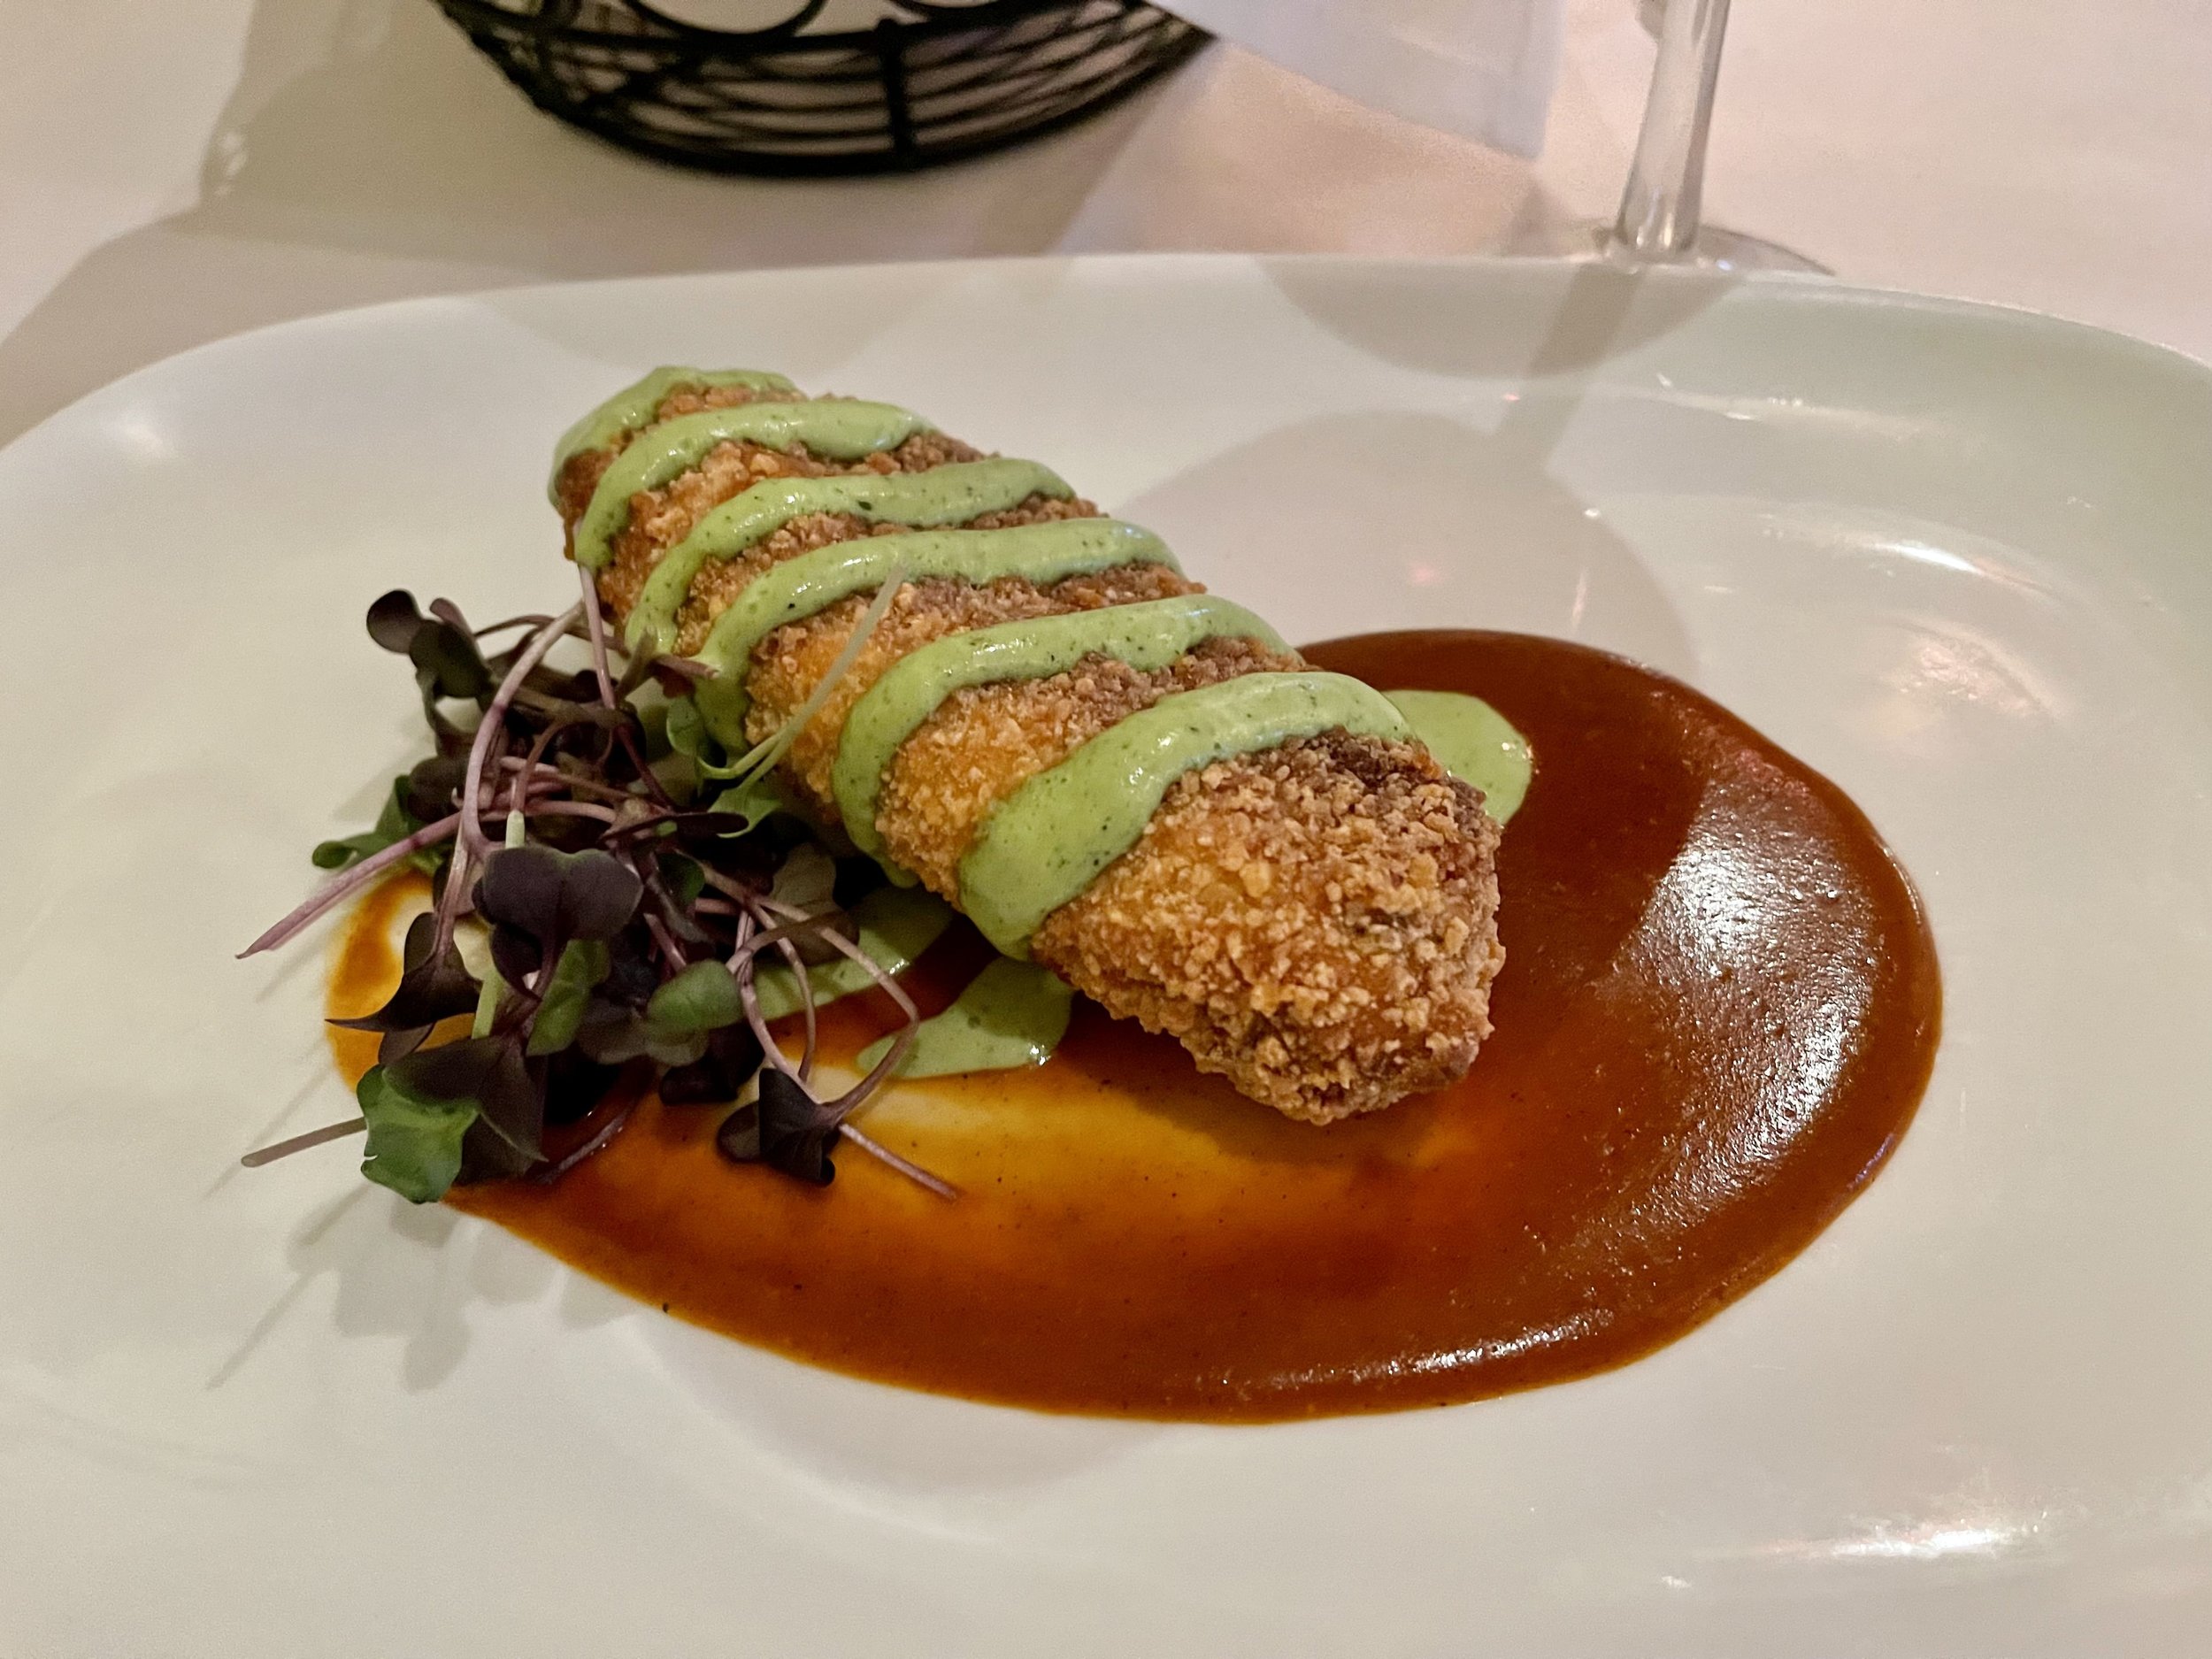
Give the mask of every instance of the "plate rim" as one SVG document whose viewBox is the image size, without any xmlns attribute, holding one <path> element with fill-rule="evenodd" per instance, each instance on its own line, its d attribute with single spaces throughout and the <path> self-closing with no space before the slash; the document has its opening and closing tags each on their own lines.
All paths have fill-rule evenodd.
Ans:
<svg viewBox="0 0 2212 1659">
<path fill-rule="evenodd" d="M 150 360 L 80 395 L 0 445 L 0 461 L 81 409 L 194 358 L 288 334 L 304 334 L 383 315 L 628 288 L 672 290 L 723 282 L 775 281 L 812 278 L 839 281 L 900 272 L 938 280 L 987 272 L 1040 273 L 1079 269 L 1156 272 L 1161 275 L 1281 267 L 1353 272 L 1363 270 L 1500 275 L 1584 270 L 1606 270 L 1636 281 L 1717 289 L 1720 303 L 1738 291 L 1789 305 L 1909 313 L 2005 327 L 2029 338 L 2070 339 L 2139 359 L 2144 367 L 2197 380 L 2212 394 L 2212 360 L 2118 329 L 2017 303 L 1982 299 L 1803 273 L 1732 273 L 1694 266 L 1658 265 L 1631 267 L 1552 256 L 1463 255 L 1371 255 L 1344 252 L 1256 252 L 1179 250 L 1115 250 L 726 268 L 496 285 L 417 295 L 319 311 L 231 332 Z"/>
</svg>

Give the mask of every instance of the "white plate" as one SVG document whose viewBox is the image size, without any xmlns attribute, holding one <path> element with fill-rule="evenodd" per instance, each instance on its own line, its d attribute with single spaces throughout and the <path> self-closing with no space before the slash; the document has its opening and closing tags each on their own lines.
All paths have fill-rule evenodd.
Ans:
<svg viewBox="0 0 2212 1659">
<path fill-rule="evenodd" d="M 2212 1609 L 2212 371 L 2124 340 L 2024 315 L 1821 286 L 1536 266 L 1142 258 L 710 276 L 418 302 L 284 326 L 173 359 L 83 401 L 0 454 L 12 626 L 4 730 L 10 856 L 0 873 L 0 1649 L 31 1655 L 737 1655 L 2180 1654 Z M 1101 501 L 1167 534 L 1194 572 L 1302 637 L 1425 623 L 1532 629 L 1610 646 L 1687 678 L 1843 784 L 1893 841 L 1926 895 L 1947 972 L 1947 1038 L 1921 1116 L 1893 1165 L 1801 1260 L 1684 1342 L 1601 1379 L 1454 1409 L 1248 1430 L 1046 1417 L 891 1390 L 788 1364 L 634 1305 L 488 1226 L 364 1187 L 342 1148 L 242 1174 L 239 1149 L 349 1110 L 318 1032 L 319 950 L 241 966 L 229 955 L 308 885 L 307 846 L 370 815 L 377 764 L 409 752 L 409 688 L 359 631 L 366 599 L 403 584 L 487 617 L 570 594 L 541 486 L 549 443 L 580 407 L 657 361 L 758 363 L 820 387 L 910 402 L 976 442 L 1048 458 Z"/>
</svg>

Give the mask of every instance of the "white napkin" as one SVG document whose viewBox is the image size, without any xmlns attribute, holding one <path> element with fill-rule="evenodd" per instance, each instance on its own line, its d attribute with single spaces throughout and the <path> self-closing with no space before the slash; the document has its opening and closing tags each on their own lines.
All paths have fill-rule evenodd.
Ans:
<svg viewBox="0 0 2212 1659">
<path fill-rule="evenodd" d="M 1373 107 L 1530 157 L 1539 153 L 1557 73 L 1566 0 L 1162 0 L 1167 7 L 1222 37 Z"/>
</svg>

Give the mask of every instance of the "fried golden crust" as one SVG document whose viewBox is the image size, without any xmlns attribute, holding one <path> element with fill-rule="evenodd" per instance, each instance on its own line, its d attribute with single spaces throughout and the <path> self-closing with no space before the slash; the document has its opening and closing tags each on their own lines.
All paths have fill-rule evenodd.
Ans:
<svg viewBox="0 0 2212 1659">
<path fill-rule="evenodd" d="M 1488 989 L 1504 958 L 1494 922 L 1498 901 L 1494 860 L 1499 833 L 1474 791 L 1448 775 L 1420 747 L 1337 733 L 1210 766 L 1177 781 L 1136 845 L 1079 897 L 1048 918 L 1032 941 L 1034 956 L 1117 1014 L 1179 1039 L 1204 1070 L 1225 1075 L 1241 1092 L 1292 1117 L 1322 1124 L 1456 1080 L 1489 1033 Z"/>
<path fill-rule="evenodd" d="M 734 559 L 709 561 L 694 580 L 687 600 L 679 612 L 676 649 L 683 653 L 695 652 L 704 641 L 713 622 L 754 578 L 776 563 L 826 545 L 872 534 L 896 534 L 909 527 L 895 523 L 878 523 L 850 514 L 809 514 L 793 519 Z M 1013 508 L 965 521 L 962 528 L 990 529 L 1098 515 L 1089 502 L 1033 495 Z"/>
<path fill-rule="evenodd" d="M 626 615 L 660 557 L 683 541 L 706 514 L 754 484 L 775 479 L 925 471 L 947 462 L 980 459 L 980 452 L 942 434 L 921 433 L 890 449 L 848 464 L 815 457 L 802 444 L 787 452 L 748 441 L 723 442 L 707 453 L 698 465 L 662 488 L 632 495 L 628 520 L 612 539 L 611 562 L 598 573 L 602 602 L 618 614 Z M 696 598 L 684 609 L 692 643 L 679 642 L 679 650 L 695 650 L 710 621 L 705 604 Z M 844 515 L 812 515 L 818 519 L 839 519 Z M 803 550 L 803 544 L 787 543 L 790 551 Z"/>
<path fill-rule="evenodd" d="M 554 497 L 565 525 L 572 526 L 583 512 L 606 469 L 639 433 L 650 426 L 685 414 L 757 402 L 804 402 L 804 393 L 736 386 L 706 388 L 680 387 L 672 389 L 640 427 L 621 432 L 607 446 L 572 454 L 564 465 L 557 480 Z"/>
<path fill-rule="evenodd" d="M 1292 1117 L 1322 1124 L 1455 1080 L 1489 1033 L 1488 989 L 1502 964 L 1494 858 L 1499 833 L 1474 791 L 1448 776 L 1420 746 L 1334 733 L 1210 766 L 1177 780 L 1136 845 L 1037 931 L 1034 956 L 1114 1014 L 1178 1038 L 1205 1070 Z M 977 687 L 956 694 L 901 748 L 885 778 L 877 825 L 891 856 L 956 901 L 958 863 L 992 806 L 1097 732 L 1163 696 L 1246 672 L 1297 668 L 1302 659 L 1247 641 L 1212 641 L 1152 674 L 1102 658 L 1052 679 Z M 978 586 L 935 580 L 904 586 L 855 663 L 792 746 L 783 771 L 810 809 L 834 821 L 831 780 L 839 734 L 852 703 L 900 656 L 944 634 L 991 624 L 1202 590 L 1168 567 L 1143 564 L 1041 587 L 1016 578 Z M 748 444 L 725 444 L 664 490 L 640 494 L 599 588 L 619 622 L 656 562 L 714 506 L 764 477 L 913 470 L 977 456 L 967 445 L 931 433 L 849 468 Z M 870 596 L 858 595 L 767 636 L 751 659 L 748 734 L 765 737 L 802 705 L 856 626 Z M 779 560 L 849 536 L 896 532 L 845 514 L 796 518 L 741 557 L 703 570 L 680 617 L 679 649 L 696 650 L 713 618 L 754 576 Z M 576 458 L 562 477 L 563 517 L 572 526 L 614 449 Z M 1033 498 L 1011 512 L 974 521 L 977 528 L 1096 513 L 1090 503 Z M 744 402 L 739 388 L 717 388 L 716 403 Z"/>
<path fill-rule="evenodd" d="M 891 856 L 938 893 L 958 903 L 958 864 L 991 809 L 1034 775 L 1066 759 L 1080 744 L 1164 696 L 1254 672 L 1287 672 L 1302 665 L 1296 655 L 1245 639 L 1210 640 L 1157 672 L 1143 672 L 1113 658 L 1093 657 L 1060 676 L 968 688 L 954 695 L 900 748 L 885 779 L 877 824 Z"/>
<path fill-rule="evenodd" d="M 1287 1115 L 1318 1123 L 1378 1108 L 1462 1076 L 1488 1031 L 1488 987 L 1502 964 L 1494 858 L 1498 833 L 1475 794 L 1416 746 L 1336 733 L 1211 766 L 1177 782 L 1138 843 L 1038 931 L 1033 954 L 1111 1013 L 1177 1037 L 1202 1066 Z M 1094 659 L 1065 674 L 956 692 L 900 748 L 885 779 L 876 824 L 890 856 L 956 903 L 959 861 L 992 806 L 1098 732 L 1164 695 L 1246 672 L 1295 669 L 1302 659 L 1246 640 L 1211 641 L 1156 673 Z M 1123 585 L 1148 574 L 1158 591 L 1187 591 L 1192 585 L 1156 566 L 1135 566 L 1041 591 L 1018 580 L 978 588 L 938 580 L 902 588 L 856 664 L 795 744 L 786 772 L 813 810 L 834 818 L 830 779 L 845 713 L 890 663 L 930 639 L 991 623 L 1152 596 Z M 764 738 L 808 695 L 856 626 L 866 600 L 858 595 L 772 635 L 755 655 L 748 736 Z"/>
<path fill-rule="evenodd" d="M 811 810 L 834 820 L 831 779 L 839 736 L 852 704 L 892 663 L 916 648 L 949 634 L 999 623 L 1197 592 L 1197 587 L 1164 565 L 1137 565 L 1067 580 L 1041 588 L 1019 577 L 978 585 L 937 579 L 904 586 L 846 674 L 791 748 L 784 770 Z M 770 634 L 755 651 L 746 687 L 752 702 L 746 729 L 755 742 L 772 733 L 805 700 L 849 638 L 872 595 L 860 594 Z"/>
</svg>

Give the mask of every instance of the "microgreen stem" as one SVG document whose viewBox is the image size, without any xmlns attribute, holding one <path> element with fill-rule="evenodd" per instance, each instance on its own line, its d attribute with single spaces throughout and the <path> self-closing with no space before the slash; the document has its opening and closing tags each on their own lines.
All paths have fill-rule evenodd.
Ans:
<svg viewBox="0 0 2212 1659">
<path fill-rule="evenodd" d="M 708 885 L 728 896 L 741 902 L 757 899 L 759 895 L 754 887 L 709 865 L 702 864 L 702 872 Z"/>
<path fill-rule="evenodd" d="M 462 910 L 468 907 L 471 871 L 467 849 L 457 841 L 446 869 L 446 879 L 438 898 L 434 941 L 434 955 L 441 957 L 450 944 Z"/>
<path fill-rule="evenodd" d="M 526 771 L 533 787 L 543 784 L 557 785 L 579 794 L 590 795 L 618 804 L 639 799 L 634 792 L 627 791 L 579 776 L 556 766 L 540 764 L 532 769 L 521 757 L 503 757 L 498 764 L 502 770 L 519 773 Z"/>
<path fill-rule="evenodd" d="M 808 696 L 772 733 L 736 760 L 733 787 L 742 788 L 774 766 L 803 732 L 855 662 L 895 601 L 905 580 L 906 567 L 901 564 L 888 573 L 850 635 Z"/>
<path fill-rule="evenodd" d="M 652 659 L 652 668 L 657 672 L 669 672 L 696 683 L 710 681 L 718 677 L 718 671 L 710 665 L 696 659 L 669 656 L 661 656 Z"/>
<path fill-rule="evenodd" d="M 298 1152 L 363 1132 L 366 1127 L 365 1118 L 357 1116 L 353 1118 L 325 1126 L 247 1153 L 241 1157 L 241 1165 L 250 1168 L 258 1168 Z"/>
<path fill-rule="evenodd" d="M 918 1010 L 902 986 L 854 942 L 827 925 L 816 929 L 819 937 L 865 970 L 876 986 L 890 996 L 907 1021 L 879 1063 L 846 1094 L 826 1105 L 838 1118 L 841 1131 L 862 1148 L 939 1196 L 951 1201 L 960 1195 L 957 1187 L 890 1151 L 856 1130 L 847 1120 L 894 1076 L 911 1047 L 920 1025 Z M 741 941 L 741 954 L 748 954 L 789 936 L 789 928 L 780 926 Z M 775 900 L 754 900 L 756 909 L 803 918 L 805 913 Z M 755 1019 L 755 1028 L 765 1054 L 778 1055 L 762 1023 Z M 749 975 L 742 982 L 749 1017 L 756 1013 Z"/>
<path fill-rule="evenodd" d="M 526 779 L 534 777 L 549 746 L 568 728 L 560 722 L 549 722 L 544 730 L 537 735 L 520 764 L 519 772 Z M 510 764 L 511 757 L 502 756 L 499 764 L 502 770 L 513 770 Z"/>
<path fill-rule="evenodd" d="M 581 616 L 581 601 L 541 628 L 520 650 L 480 721 L 472 747 L 462 793 L 460 843 L 469 853 L 480 857 L 489 850 L 489 843 L 482 830 L 479 812 L 479 802 L 486 765 L 515 696 L 529 672 L 540 664 L 554 645 Z"/>
<path fill-rule="evenodd" d="M 658 826 L 667 823 L 678 816 L 672 810 L 643 803 L 640 797 L 630 796 L 631 809 L 618 814 L 614 826 L 608 831 L 605 838 L 611 848 L 618 846 L 626 852 L 635 852 L 635 839 L 657 831 Z"/>
<path fill-rule="evenodd" d="M 514 616 L 474 630 L 475 636 L 480 639 L 499 633 L 519 627 L 540 628 L 553 618 L 542 612 Z"/>
<path fill-rule="evenodd" d="M 370 880 L 414 852 L 454 836 L 462 822 L 462 814 L 456 813 L 426 826 L 361 861 L 270 928 L 238 954 L 241 959 L 281 946 L 332 908 L 368 884 Z"/>
<path fill-rule="evenodd" d="M 641 910 L 641 917 L 657 946 L 669 963 L 672 972 L 680 972 L 688 964 L 686 955 L 666 925 L 660 917 L 650 910 Z"/>
<path fill-rule="evenodd" d="M 840 1125 L 841 1134 L 860 1149 L 926 1190 L 947 1201 L 956 1200 L 961 1194 L 958 1187 L 884 1147 L 848 1122 Z"/>
<path fill-rule="evenodd" d="M 618 814 L 611 808 L 590 803 L 543 800 L 534 800 L 525 809 L 529 816 L 560 816 L 591 818 L 611 825 L 617 821 Z"/>
<path fill-rule="evenodd" d="M 731 962 L 739 987 L 741 1001 L 749 1028 L 761 1048 L 764 1061 L 798 1082 L 797 1071 L 782 1051 L 760 1009 L 752 971 L 753 955 L 743 942 Z"/>
<path fill-rule="evenodd" d="M 617 737 L 630 759 L 641 782 L 663 808 L 673 810 L 676 803 L 651 766 L 638 743 L 636 735 L 630 722 L 626 721 L 617 731 Z"/>
<path fill-rule="evenodd" d="M 818 1017 L 809 968 L 794 943 L 795 931 L 817 931 L 812 927 L 799 929 L 772 925 L 759 899 L 749 895 L 742 900 L 762 928 L 749 940 L 747 950 L 757 960 L 759 950 L 773 947 L 783 958 L 794 978 L 804 1019 L 804 1040 L 801 1059 L 792 1076 L 803 1084 L 810 1083 L 818 1044 Z"/>
<path fill-rule="evenodd" d="M 603 618 L 594 572 L 580 565 L 577 568 L 582 594 L 581 602 L 592 649 L 593 665 L 603 703 L 611 710 L 618 707 L 610 668 Z"/>
<path fill-rule="evenodd" d="M 488 964 L 480 988 L 479 999 L 472 1026 L 472 1037 L 480 1038 L 491 1034 L 497 1022 L 497 1015 L 506 987 L 497 966 Z M 503 845 L 508 848 L 518 848 L 526 842 L 526 819 L 521 811 L 511 811 L 506 818 Z"/>
<path fill-rule="evenodd" d="M 608 1119 L 585 1141 L 561 1158 L 532 1172 L 529 1179 L 536 1184 L 549 1185 L 603 1149 L 619 1133 L 630 1120 L 637 1103 L 634 1098 L 621 1105 Z"/>
</svg>

